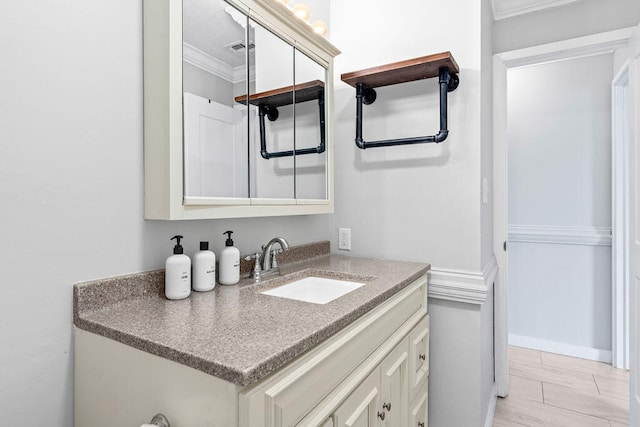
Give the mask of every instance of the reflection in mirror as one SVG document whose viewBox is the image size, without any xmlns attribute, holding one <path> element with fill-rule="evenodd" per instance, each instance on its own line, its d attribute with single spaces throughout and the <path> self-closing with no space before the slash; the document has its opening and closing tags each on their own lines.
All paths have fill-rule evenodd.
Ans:
<svg viewBox="0 0 640 427">
<path fill-rule="evenodd" d="M 296 199 L 327 199 L 327 150 L 325 146 L 326 122 L 325 118 L 326 106 L 324 101 L 325 93 L 326 69 L 303 53 L 295 49 L 295 74 L 296 98 L 300 97 L 304 91 L 310 91 L 310 94 L 299 100 L 295 107 L 295 134 L 296 152 L 312 151 L 314 154 L 296 155 Z M 305 99 L 310 99 L 305 102 L 299 102 Z"/>
<path fill-rule="evenodd" d="M 184 194 L 188 197 L 248 197 L 249 187 L 247 117 L 247 106 L 234 101 L 234 97 L 247 92 L 247 44 L 250 58 L 253 54 L 252 38 L 247 41 L 247 16 L 222 0 L 183 0 L 183 46 L 184 166 Z"/>
<path fill-rule="evenodd" d="M 270 157 L 265 152 L 285 152 L 294 150 L 294 105 L 290 102 L 278 100 L 278 94 L 290 92 L 293 84 L 293 47 L 254 21 L 250 20 L 249 36 L 255 43 L 254 61 L 250 64 L 255 70 L 255 89 L 250 92 L 250 106 L 249 110 L 250 124 L 250 160 L 249 164 L 250 186 L 250 197 L 255 198 L 282 199 L 295 199 L 295 160 L 293 156 Z"/>
</svg>

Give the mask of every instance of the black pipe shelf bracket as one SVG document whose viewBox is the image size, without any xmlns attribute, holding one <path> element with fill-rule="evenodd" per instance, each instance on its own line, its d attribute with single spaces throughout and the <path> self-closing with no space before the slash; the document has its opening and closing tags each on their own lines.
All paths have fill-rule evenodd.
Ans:
<svg viewBox="0 0 640 427">
<path fill-rule="evenodd" d="M 346 83 L 356 88 L 356 135 L 355 142 L 357 147 L 362 149 L 379 147 L 425 143 L 440 143 L 448 137 L 447 114 L 447 103 L 448 93 L 453 91 L 459 86 L 459 67 L 449 51 L 437 54 L 431 55 L 348 73 L 342 74 L 341 79 Z M 363 118 L 363 104 L 368 105 L 372 104 L 378 96 L 373 88 L 397 84 L 435 77 L 439 77 L 440 94 L 440 130 L 436 135 L 374 141 L 365 141 L 362 136 Z"/>
<path fill-rule="evenodd" d="M 261 148 L 260 152 L 262 157 L 266 159 L 285 157 L 290 157 L 295 155 L 316 154 L 322 154 L 325 150 L 326 129 L 325 124 L 325 107 L 324 82 L 317 80 L 312 81 L 255 94 L 249 96 L 249 103 L 258 107 L 260 140 Z M 317 99 L 319 108 L 320 140 L 319 145 L 315 147 L 275 152 L 270 152 L 267 150 L 265 117 L 270 121 L 276 121 L 279 116 L 278 107 Z M 243 95 L 235 97 L 235 101 L 247 105 L 247 95 Z"/>
</svg>

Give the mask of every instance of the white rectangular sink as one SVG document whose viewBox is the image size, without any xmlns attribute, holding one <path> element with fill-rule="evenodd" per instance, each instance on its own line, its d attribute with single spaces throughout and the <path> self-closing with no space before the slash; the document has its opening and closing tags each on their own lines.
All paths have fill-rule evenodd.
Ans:
<svg viewBox="0 0 640 427">
<path fill-rule="evenodd" d="M 309 276 L 281 286 L 262 292 L 262 294 L 303 301 L 318 304 L 325 304 L 334 300 L 365 285 L 364 283 L 311 276 Z"/>
</svg>

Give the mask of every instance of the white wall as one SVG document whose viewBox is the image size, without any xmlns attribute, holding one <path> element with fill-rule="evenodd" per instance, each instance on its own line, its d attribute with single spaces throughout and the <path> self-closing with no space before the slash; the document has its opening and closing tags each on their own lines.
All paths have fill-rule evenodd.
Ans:
<svg viewBox="0 0 640 427">
<path fill-rule="evenodd" d="M 491 210 L 485 206 L 481 217 L 481 174 L 490 175 L 491 165 L 482 161 L 491 158 L 491 128 L 481 128 L 481 107 L 490 105 L 491 71 L 484 67 L 491 63 L 490 26 L 481 32 L 481 22 L 488 24 L 487 2 L 465 0 L 458 3 L 453 11 L 450 4 L 408 0 L 399 7 L 397 3 L 361 0 L 340 0 L 331 3 L 331 41 L 343 52 L 335 60 L 335 154 L 336 210 L 332 222 L 332 247 L 337 248 L 337 227 L 347 227 L 352 229 L 352 255 L 391 259 L 404 259 L 432 263 L 433 269 L 480 273 L 485 259 L 491 259 L 491 232 L 485 233 L 486 243 L 481 245 L 481 228 L 491 222 Z M 365 149 L 355 147 L 355 89 L 339 81 L 340 74 L 450 50 L 460 67 L 460 86 L 449 94 L 449 137 L 444 143 Z M 429 402 L 429 425 L 441 427 L 483 425 L 491 390 L 493 383 L 493 360 L 491 304 L 477 305 L 430 298 L 431 332 Z M 378 96 L 375 104 L 364 106 L 363 135 L 365 140 L 373 140 L 434 134 L 440 128 L 437 78 L 376 89 Z M 484 258 L 480 252 L 487 247 Z"/>
<path fill-rule="evenodd" d="M 492 46 L 493 36 L 493 21 L 492 8 L 489 1 L 482 1 L 481 66 L 482 70 L 481 77 L 481 168 L 477 191 L 481 194 L 481 266 L 486 266 L 494 255 L 493 246 L 494 242 L 493 235 L 493 50 Z M 483 188 L 483 180 L 486 180 L 486 188 Z"/>
<path fill-rule="evenodd" d="M 640 3 L 636 0 L 582 0 L 558 7 L 496 21 L 494 28 L 494 52 L 501 52 L 594 34 L 629 27 L 635 27 L 640 19 Z"/>
<path fill-rule="evenodd" d="M 191 64 L 183 62 L 183 92 L 191 93 L 231 107 L 235 106 L 234 105 L 233 83 L 225 80 Z"/>
<path fill-rule="evenodd" d="M 509 223 L 510 231 L 537 232 L 543 234 L 526 242 L 515 241 L 510 244 L 509 275 L 509 332 L 514 336 L 511 343 L 536 345 L 559 343 L 555 351 L 586 357 L 610 357 L 611 343 L 611 246 L 579 243 L 579 237 L 563 244 L 543 242 L 550 235 L 576 233 L 581 236 L 604 231 L 607 238 L 611 227 L 611 80 L 613 76 L 613 55 L 609 54 L 508 70 L 508 115 Z M 510 240 L 519 238 L 510 233 Z"/>
<path fill-rule="evenodd" d="M 493 24 L 492 9 L 489 1 L 483 1 L 481 13 L 482 30 L 481 35 L 481 129 L 481 171 L 477 190 L 481 195 L 481 265 L 484 271 L 486 266 L 495 261 L 494 253 L 493 222 L 493 79 L 493 52 L 492 48 L 493 32 Z M 481 374 L 480 389 L 481 402 L 480 409 L 481 418 L 485 420 L 489 411 L 492 415 L 494 410 L 491 406 L 495 383 L 494 344 L 494 283 L 488 283 L 488 292 L 480 313 L 480 370 Z M 483 181 L 487 184 L 483 190 Z"/>
<path fill-rule="evenodd" d="M 160 268 L 171 251 L 170 236 L 184 233 L 187 253 L 196 252 L 199 239 L 211 240 L 214 251 L 223 249 L 225 229 L 236 230 L 235 240 L 242 253 L 249 253 L 275 235 L 281 235 L 294 245 L 328 238 L 329 219 L 327 215 L 265 219 L 170 222 L 143 220 L 142 80 L 142 19 L 140 2 L 120 0 L 82 2 L 63 0 L 55 2 L 15 2 L 4 5 L 0 18 L 0 37 L 3 55 L 0 76 L 2 99 L 0 106 L 0 179 L 2 244 L 0 250 L 3 295 L 0 302 L 0 424 L 15 427 L 42 425 L 71 427 L 73 394 L 72 289 L 73 282 Z"/>
<path fill-rule="evenodd" d="M 375 7 L 363 0 L 332 2 L 332 42 L 343 51 L 335 60 L 335 158 L 336 206 L 332 235 L 335 242 L 338 227 L 352 228 L 352 253 L 361 256 L 429 261 L 436 267 L 480 271 L 480 196 L 479 187 L 480 165 L 480 3 L 467 0 L 452 15 L 450 6 L 410 0 L 400 8 L 392 2 L 376 2 Z M 449 137 L 444 143 L 367 149 L 362 150 L 355 147 L 355 89 L 339 80 L 339 74 L 444 51 L 451 51 L 460 66 L 460 87 L 449 94 Z M 428 135 L 438 132 L 439 109 L 437 78 L 377 89 L 378 99 L 373 105 L 364 106 L 363 135 L 365 140 Z M 352 19 L 364 10 L 368 11 L 366 18 Z"/>
</svg>

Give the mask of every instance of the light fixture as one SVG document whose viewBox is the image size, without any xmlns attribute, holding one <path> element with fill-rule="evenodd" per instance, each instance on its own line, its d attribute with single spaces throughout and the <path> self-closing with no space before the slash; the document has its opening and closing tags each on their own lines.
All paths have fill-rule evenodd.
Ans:
<svg viewBox="0 0 640 427">
<path fill-rule="evenodd" d="M 298 18 L 306 22 L 309 19 L 310 15 L 310 11 L 309 7 L 305 4 L 301 3 L 294 5 L 293 10 L 294 15 Z"/>
<path fill-rule="evenodd" d="M 288 6 L 289 0 L 276 0 L 277 2 L 282 4 L 286 6 Z"/>
<path fill-rule="evenodd" d="M 326 23 L 322 21 L 318 20 L 311 24 L 313 31 L 320 35 L 325 36 L 327 35 L 328 28 Z"/>
</svg>

